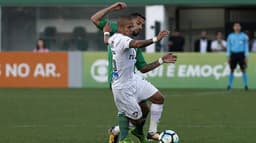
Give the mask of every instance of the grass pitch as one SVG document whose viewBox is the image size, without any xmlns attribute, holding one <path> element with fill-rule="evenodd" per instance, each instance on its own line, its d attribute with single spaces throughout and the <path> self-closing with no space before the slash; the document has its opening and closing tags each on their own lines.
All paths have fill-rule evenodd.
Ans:
<svg viewBox="0 0 256 143">
<path fill-rule="evenodd" d="M 116 110 L 110 90 L 106 89 L 0 89 L 0 143 L 107 143 L 107 129 L 116 123 Z M 165 103 L 164 110 L 159 130 L 170 129 L 175 130 L 178 134 L 180 138 L 180 143 L 256 143 L 256 90 L 246 92 L 242 90 L 235 90 L 228 92 L 224 90 L 168 89 L 163 89 L 162 92 L 165 96 Z M 146 125 L 145 131 L 149 128 Z"/>
</svg>

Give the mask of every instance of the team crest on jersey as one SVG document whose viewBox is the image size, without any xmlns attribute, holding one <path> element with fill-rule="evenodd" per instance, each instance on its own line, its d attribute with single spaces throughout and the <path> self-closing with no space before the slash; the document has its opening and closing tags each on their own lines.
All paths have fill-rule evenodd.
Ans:
<svg viewBox="0 0 256 143">
<path fill-rule="evenodd" d="M 112 80 L 114 81 L 118 79 L 119 77 L 119 75 L 117 71 L 113 71 L 115 72 L 112 72 Z"/>
</svg>

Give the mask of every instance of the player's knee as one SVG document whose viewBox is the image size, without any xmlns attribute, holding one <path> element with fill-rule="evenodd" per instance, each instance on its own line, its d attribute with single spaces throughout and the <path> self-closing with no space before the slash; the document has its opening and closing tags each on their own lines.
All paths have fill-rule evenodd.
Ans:
<svg viewBox="0 0 256 143">
<path fill-rule="evenodd" d="M 150 99 L 151 102 L 155 104 L 164 104 L 164 96 L 159 92 L 157 92 L 157 93 L 153 95 Z"/>
<path fill-rule="evenodd" d="M 160 104 L 164 104 L 164 101 L 165 99 L 163 95 L 160 96 L 160 101 L 159 99 Z"/>
</svg>

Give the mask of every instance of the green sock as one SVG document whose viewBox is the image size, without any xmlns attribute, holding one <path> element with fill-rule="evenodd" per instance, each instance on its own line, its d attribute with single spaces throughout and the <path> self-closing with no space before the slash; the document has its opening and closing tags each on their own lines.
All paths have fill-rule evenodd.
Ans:
<svg viewBox="0 0 256 143">
<path fill-rule="evenodd" d="M 145 122 L 145 118 L 140 124 L 136 125 L 135 131 L 141 135 L 143 135 L 143 129 Z"/>
<path fill-rule="evenodd" d="M 143 119 L 143 120 L 140 124 L 135 127 L 135 131 L 141 135 L 143 135 L 143 128 L 145 124 L 148 113 L 149 112 L 145 112 L 142 117 Z"/>
<path fill-rule="evenodd" d="M 122 140 L 128 136 L 129 124 L 128 118 L 122 113 L 120 114 L 118 114 L 118 120 L 120 131 L 120 140 Z"/>
</svg>

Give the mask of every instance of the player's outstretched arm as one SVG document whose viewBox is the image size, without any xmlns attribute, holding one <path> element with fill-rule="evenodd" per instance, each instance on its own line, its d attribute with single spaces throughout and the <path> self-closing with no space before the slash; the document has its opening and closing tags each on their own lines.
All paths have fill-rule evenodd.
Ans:
<svg viewBox="0 0 256 143">
<path fill-rule="evenodd" d="M 169 32 L 170 31 L 165 30 L 163 31 L 162 31 L 155 37 L 151 39 L 145 40 L 132 40 L 130 43 L 129 47 L 136 48 L 142 48 L 150 45 L 154 43 L 162 40 L 163 38 L 168 36 Z"/>
<path fill-rule="evenodd" d="M 153 70 L 158 67 L 163 63 L 175 63 L 177 59 L 177 56 L 175 54 L 169 53 L 167 54 L 155 61 L 149 64 L 147 64 L 140 69 L 140 72 L 145 73 Z"/>
<path fill-rule="evenodd" d="M 98 26 L 100 21 L 104 16 L 113 11 L 115 11 L 123 9 L 127 7 L 126 3 L 122 2 L 117 2 L 113 4 L 108 7 L 101 10 L 96 13 L 92 16 L 91 17 L 91 21 L 97 26 Z"/>
</svg>

